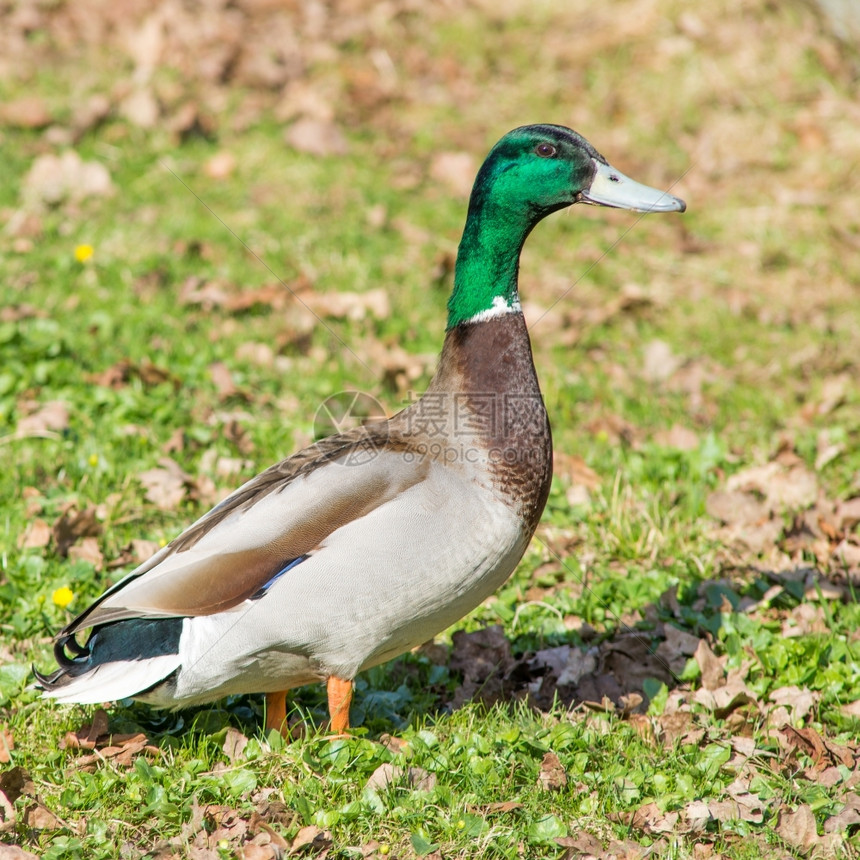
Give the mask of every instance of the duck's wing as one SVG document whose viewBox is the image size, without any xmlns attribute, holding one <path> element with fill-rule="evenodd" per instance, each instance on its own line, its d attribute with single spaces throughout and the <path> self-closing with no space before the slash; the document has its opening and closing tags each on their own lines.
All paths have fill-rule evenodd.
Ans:
<svg viewBox="0 0 860 860">
<path fill-rule="evenodd" d="M 310 555 L 322 551 L 327 538 L 338 529 L 361 518 L 424 479 L 427 469 L 419 457 L 411 455 L 405 443 L 389 440 L 384 425 L 373 425 L 321 441 L 272 467 L 248 482 L 184 531 L 177 538 L 110 589 L 57 635 L 74 651 L 73 633 L 81 629 L 124 619 L 198 616 L 216 614 L 263 593 L 274 581 Z"/>
</svg>

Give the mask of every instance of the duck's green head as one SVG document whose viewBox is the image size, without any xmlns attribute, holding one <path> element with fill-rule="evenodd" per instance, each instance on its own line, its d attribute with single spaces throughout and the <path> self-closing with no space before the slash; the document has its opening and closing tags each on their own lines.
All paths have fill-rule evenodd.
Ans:
<svg viewBox="0 0 860 860">
<path fill-rule="evenodd" d="M 669 194 L 638 183 L 611 167 L 603 156 L 583 137 L 566 127 L 542 124 L 519 127 L 506 134 L 491 150 L 478 174 L 472 191 L 466 225 L 458 254 L 454 292 L 449 303 L 448 328 L 463 322 L 480 321 L 495 315 L 518 310 L 517 275 L 519 256 L 525 238 L 538 221 L 553 212 L 579 202 L 645 212 L 685 211 L 685 202 Z"/>
</svg>

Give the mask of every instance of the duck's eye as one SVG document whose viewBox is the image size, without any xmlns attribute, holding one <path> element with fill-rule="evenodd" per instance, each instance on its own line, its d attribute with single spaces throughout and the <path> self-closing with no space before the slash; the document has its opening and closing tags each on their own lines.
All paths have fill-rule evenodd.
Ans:
<svg viewBox="0 0 860 860">
<path fill-rule="evenodd" d="M 538 156 L 545 158 L 549 158 L 555 156 L 557 152 L 556 146 L 545 142 L 539 144 L 535 147 L 535 151 Z"/>
</svg>

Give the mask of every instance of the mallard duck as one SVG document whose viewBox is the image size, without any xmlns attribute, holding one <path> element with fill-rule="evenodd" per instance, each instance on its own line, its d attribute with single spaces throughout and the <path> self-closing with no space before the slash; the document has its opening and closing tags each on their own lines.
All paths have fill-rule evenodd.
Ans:
<svg viewBox="0 0 860 860">
<path fill-rule="evenodd" d="M 423 397 L 390 419 L 327 438 L 289 457 L 250 480 L 105 593 L 57 634 L 54 652 L 60 669 L 37 678 L 46 696 L 64 703 L 98 703 L 131 698 L 169 709 L 200 704 L 232 694 L 267 693 L 267 728 L 284 728 L 286 690 L 314 682 L 326 682 L 332 732 L 348 730 L 354 677 L 428 640 L 464 616 L 500 587 L 520 561 L 544 510 L 552 474 L 551 434 L 518 295 L 520 249 L 535 224 L 551 213 L 578 202 L 645 212 L 684 212 L 684 201 L 636 182 L 614 169 L 585 138 L 565 127 L 541 123 L 511 130 L 492 148 L 475 179 L 457 259 L 445 339 L 437 371 Z M 89 627 L 89 637 L 80 645 L 75 635 Z"/>
</svg>

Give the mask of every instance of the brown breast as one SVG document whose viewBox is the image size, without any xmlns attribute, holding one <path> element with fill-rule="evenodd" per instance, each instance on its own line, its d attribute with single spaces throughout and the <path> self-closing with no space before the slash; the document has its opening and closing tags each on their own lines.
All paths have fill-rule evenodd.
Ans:
<svg viewBox="0 0 860 860">
<path fill-rule="evenodd" d="M 552 475 L 552 447 L 549 423 L 534 367 L 528 334 L 522 313 L 510 313 L 481 322 L 461 324 L 448 331 L 436 375 L 422 398 L 394 419 L 393 426 L 413 438 L 413 444 L 426 446 L 429 454 L 454 466 L 480 467 L 476 471 L 486 477 L 487 484 L 522 515 L 529 533 L 536 527 L 546 502 Z"/>
</svg>

